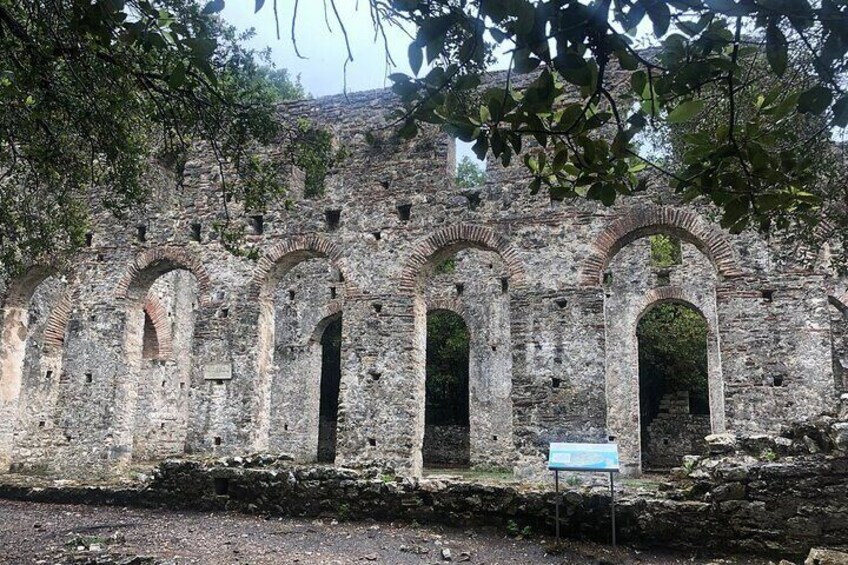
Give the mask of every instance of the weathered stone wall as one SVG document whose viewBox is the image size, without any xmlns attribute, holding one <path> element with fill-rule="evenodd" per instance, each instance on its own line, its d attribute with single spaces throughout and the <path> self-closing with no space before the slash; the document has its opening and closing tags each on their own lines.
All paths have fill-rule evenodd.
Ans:
<svg viewBox="0 0 848 565">
<path fill-rule="evenodd" d="M 331 131 L 348 156 L 327 176 L 324 196 L 302 198 L 302 175 L 291 173 L 291 202 L 269 202 L 264 210 L 246 210 L 232 202 L 228 207 L 230 225 L 243 226 L 247 244 L 261 257 L 256 261 L 226 252 L 211 226 L 223 220 L 217 166 L 202 147 L 188 163 L 180 186 L 156 186 L 150 205 L 123 221 L 102 212 L 93 221 L 92 244 L 70 262 L 33 268 L 19 280 L 3 282 L 0 423 L 0 460 L 3 464 L 85 475 L 113 472 L 133 461 L 178 451 L 216 455 L 261 450 L 285 451 L 307 462 L 317 455 L 321 328 L 331 316 L 342 315 L 342 362 L 336 464 L 357 466 L 381 464 L 413 476 L 421 472 L 424 429 L 424 374 L 427 309 L 457 310 L 471 329 L 471 464 L 513 467 L 522 478 L 542 474 L 548 441 L 619 439 L 627 472 L 639 471 L 638 381 L 634 380 L 635 320 L 655 302 L 680 300 L 693 304 L 709 321 L 712 429 L 776 430 L 792 421 L 837 411 L 839 387 L 834 372 L 834 339 L 845 341 L 827 303 L 832 283 L 823 273 L 804 270 L 755 233 L 731 236 L 713 224 L 711 208 L 683 205 L 661 187 L 608 208 L 587 201 L 557 202 L 528 192 L 520 162 L 504 169 L 492 164 L 485 186 L 460 190 L 453 185 L 454 142 L 428 127 L 412 141 L 400 141 L 381 128 L 394 101 L 389 92 L 379 91 L 293 103 L 280 108 L 287 120 L 300 115 Z M 173 286 L 158 298 L 175 321 L 170 324 L 171 359 L 145 359 L 144 334 L 147 298 L 159 279 L 177 270 L 193 282 Z M 666 232 L 684 240 L 684 262 L 662 279 L 644 263 L 644 235 Z M 462 259 L 455 274 L 434 274 L 433 267 L 454 254 Z M 56 297 L 40 288 L 50 276 L 59 276 L 64 290 Z M 52 312 L 46 325 L 21 323 L 31 312 Z M 168 350 L 166 325 L 159 317 L 159 350 Z M 615 273 L 611 289 L 601 283 L 607 269 Z M 375 129 L 378 142 L 369 146 L 364 132 Z M 262 215 L 262 233 L 250 217 Z"/>
<path fill-rule="evenodd" d="M 703 451 L 704 438 L 711 433 L 710 415 L 690 413 L 688 390 L 665 394 L 661 401 L 659 414 L 647 425 L 647 438 L 642 439 L 644 448 L 643 459 L 643 467 L 651 469 L 672 468 L 680 465 L 682 455 L 698 455 Z"/>
<path fill-rule="evenodd" d="M 470 461 L 469 430 L 466 426 L 452 425 L 426 425 L 422 453 L 424 464 L 436 467 L 460 467 L 467 466 Z"/>
</svg>

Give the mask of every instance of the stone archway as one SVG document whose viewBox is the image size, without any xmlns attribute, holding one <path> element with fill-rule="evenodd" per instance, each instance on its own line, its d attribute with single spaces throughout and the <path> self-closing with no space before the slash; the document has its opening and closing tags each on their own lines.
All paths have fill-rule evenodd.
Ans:
<svg viewBox="0 0 848 565">
<path fill-rule="evenodd" d="M 341 316 L 346 296 L 356 293 L 347 264 L 340 247 L 317 235 L 310 235 L 281 242 L 271 247 L 259 261 L 254 271 L 249 293 L 258 303 L 257 343 L 258 401 L 256 407 L 256 428 L 254 443 L 256 449 L 282 449 L 294 452 L 299 459 L 314 461 L 317 455 L 319 415 L 318 395 L 320 388 L 320 370 L 314 387 L 309 387 L 310 411 L 289 422 L 281 411 L 285 412 L 291 398 L 281 402 L 275 398 L 288 398 L 279 384 L 280 376 L 276 372 L 288 370 L 278 364 L 288 365 L 302 363 L 304 367 L 315 367 L 313 363 L 316 352 L 320 356 L 320 341 L 329 319 L 334 316 Z M 301 328 L 310 336 L 281 350 L 278 343 L 277 310 L 277 287 L 288 274 L 310 260 L 325 260 L 337 273 L 335 282 L 325 281 L 332 294 L 325 295 L 325 304 L 319 311 L 310 313 L 310 319 L 320 314 L 321 318 L 310 329 Z M 291 289 L 289 299 L 292 304 L 300 300 L 299 293 Z M 344 429 L 343 410 L 339 410 L 338 430 Z"/>
<path fill-rule="evenodd" d="M 614 221 L 594 239 L 580 272 L 580 284 L 584 286 L 597 286 L 601 284 L 604 270 L 609 262 L 623 247 L 639 238 L 660 233 L 673 235 L 694 245 L 709 258 L 718 273 L 726 278 L 740 276 L 742 272 L 732 248 L 723 233 L 694 212 L 677 208 L 653 206 L 646 206 L 634 209 Z"/>
<path fill-rule="evenodd" d="M 472 336 L 483 336 L 472 340 L 470 351 L 470 366 L 477 368 L 469 372 L 470 406 L 470 441 L 471 465 L 510 466 L 515 456 L 512 401 L 512 363 L 513 339 L 509 317 L 511 298 L 525 286 L 524 270 L 517 251 L 507 239 L 484 227 L 461 224 L 439 230 L 415 246 L 401 273 L 400 291 L 410 296 L 413 309 L 413 343 L 412 382 L 408 383 L 417 408 L 412 421 L 412 474 L 420 473 L 423 465 L 422 452 L 425 424 L 426 343 L 428 307 L 435 307 L 440 303 L 455 312 L 469 312 L 470 308 L 463 304 L 471 299 L 463 284 L 456 284 L 456 299 L 426 302 L 425 289 L 428 280 L 438 265 L 462 252 L 485 252 L 496 256 L 505 273 L 496 282 L 487 299 L 503 304 L 501 315 L 488 319 L 466 319 Z M 482 327 L 488 324 L 498 324 L 497 328 Z"/>
<path fill-rule="evenodd" d="M 24 408 L 21 403 L 32 403 L 34 399 L 25 397 L 25 381 L 29 378 L 38 378 L 40 383 L 45 376 L 52 387 L 54 373 L 58 377 L 61 367 L 61 355 L 72 308 L 72 297 L 69 285 L 59 279 L 61 273 L 56 267 L 48 265 L 38 265 L 29 268 L 18 278 L 12 282 L 7 290 L 0 316 L 0 472 L 7 470 L 12 462 L 13 451 L 21 437 L 15 440 L 16 429 L 20 428 L 26 433 L 31 424 L 23 419 Z M 48 296 L 40 296 L 38 307 L 49 306 L 49 314 L 34 328 L 30 327 L 30 310 L 38 295 L 49 281 L 58 288 L 47 288 Z M 39 331 L 40 343 L 31 341 L 33 331 Z M 44 405 L 40 410 L 52 412 L 52 407 Z M 31 366 L 27 370 L 28 359 Z"/>
<path fill-rule="evenodd" d="M 154 459 L 181 454 L 186 450 L 191 422 L 190 393 L 197 385 L 193 378 L 195 346 L 194 329 L 203 307 L 211 305 L 211 279 L 203 263 L 189 251 L 181 247 L 168 246 L 150 249 L 140 254 L 128 267 L 116 286 L 115 293 L 125 312 L 123 349 L 126 375 L 117 382 L 118 396 L 113 450 L 115 459 L 120 463 L 126 463 L 131 458 Z M 173 334 L 176 327 L 179 337 Z M 155 344 L 149 341 L 155 337 Z"/>
</svg>

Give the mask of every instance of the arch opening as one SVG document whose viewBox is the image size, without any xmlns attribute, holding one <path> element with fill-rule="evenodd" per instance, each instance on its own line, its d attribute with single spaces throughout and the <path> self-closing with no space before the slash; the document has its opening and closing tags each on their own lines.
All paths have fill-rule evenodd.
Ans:
<svg viewBox="0 0 848 565">
<path fill-rule="evenodd" d="M 267 443 L 269 449 L 290 454 L 298 461 L 332 463 L 335 459 L 336 451 L 342 371 L 341 367 L 342 315 L 345 293 L 340 271 L 329 258 L 321 255 L 298 253 L 294 259 L 287 256 L 281 259 L 282 263 L 270 271 L 273 275 L 267 283 L 275 285 L 263 294 L 260 330 L 268 350 L 265 368 Z"/>
<path fill-rule="evenodd" d="M 680 301 L 665 301 L 649 306 L 638 322 L 636 332 L 638 344 L 639 414 L 643 470 L 667 469 L 679 465 L 683 455 L 700 453 L 702 440 L 711 431 L 707 341 L 709 331 L 706 318 L 693 307 Z"/>
<path fill-rule="evenodd" d="M 153 268 L 157 276 L 150 273 L 142 273 L 132 291 L 127 313 L 126 348 L 127 360 L 131 376 L 127 393 L 134 412 L 131 417 L 132 459 L 140 461 L 152 461 L 186 453 L 189 449 L 190 391 L 192 387 L 192 374 L 194 354 L 194 335 L 201 293 L 199 282 L 192 272 L 184 268 L 174 266 L 169 270 L 161 271 L 158 266 Z"/>
<path fill-rule="evenodd" d="M 317 457 L 319 462 L 332 464 L 335 460 L 340 388 L 341 380 L 341 358 L 342 318 L 340 314 L 332 317 L 324 330 L 320 341 L 322 350 L 321 357 L 321 372 L 319 414 L 318 449 Z"/>
<path fill-rule="evenodd" d="M 432 310 L 427 315 L 425 409 L 425 427 L 422 451 L 424 468 L 455 467 L 468 467 L 470 462 L 469 380 L 470 338 L 468 327 L 461 316 L 449 310 Z"/>
<path fill-rule="evenodd" d="M 445 247 L 432 250 L 416 277 L 414 300 L 414 345 L 416 380 L 414 384 L 420 411 L 416 415 L 414 468 L 458 466 L 510 468 L 514 452 L 512 398 L 512 342 L 510 318 L 510 295 L 512 287 L 503 281 L 514 280 L 509 262 L 497 251 L 466 242 L 449 242 Z M 453 339 L 453 360 L 449 363 L 439 362 L 433 355 Z M 440 363 L 442 367 L 442 400 L 434 402 L 439 393 L 434 376 Z M 441 322 L 445 315 L 454 322 Z M 434 448 L 442 454 L 433 455 Z"/>
<path fill-rule="evenodd" d="M 70 305 L 65 280 L 51 267 L 33 267 L 10 285 L 0 316 L 0 428 L 0 472 L 7 470 L 23 451 L 19 449 L 44 430 L 39 430 L 35 423 L 53 419 L 52 382 L 44 383 L 44 375 L 59 374 L 67 320 L 70 314 Z M 38 440 L 28 450 L 37 458 Z"/>
</svg>

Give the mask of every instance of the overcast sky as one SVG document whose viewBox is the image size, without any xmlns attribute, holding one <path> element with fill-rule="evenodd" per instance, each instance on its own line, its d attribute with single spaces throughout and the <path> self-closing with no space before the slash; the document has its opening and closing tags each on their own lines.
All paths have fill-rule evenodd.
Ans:
<svg viewBox="0 0 848 565">
<path fill-rule="evenodd" d="M 344 63 L 346 56 L 344 39 L 328 3 L 331 32 L 327 28 L 322 0 L 302 0 L 299 7 L 296 33 L 299 51 L 306 59 L 300 59 L 296 56 L 291 39 L 291 21 L 294 0 L 278 0 L 280 39 L 277 40 L 272 0 L 268 0 L 258 14 L 253 13 L 254 0 L 227 0 L 222 16 L 241 31 L 253 27 L 257 34 L 251 45 L 258 48 L 271 47 L 273 60 L 278 67 L 287 68 L 294 75 L 299 75 L 306 90 L 314 96 L 342 93 L 344 86 Z M 406 52 L 410 39 L 399 29 L 388 29 L 390 49 L 399 68 L 387 70 L 382 40 L 376 43 L 366 0 L 359 0 L 359 10 L 354 9 L 357 2 L 349 0 L 340 0 L 336 4 L 349 36 L 354 59 L 347 68 L 347 91 L 352 92 L 390 86 L 391 82 L 385 77 L 392 72 L 410 72 Z"/>
</svg>

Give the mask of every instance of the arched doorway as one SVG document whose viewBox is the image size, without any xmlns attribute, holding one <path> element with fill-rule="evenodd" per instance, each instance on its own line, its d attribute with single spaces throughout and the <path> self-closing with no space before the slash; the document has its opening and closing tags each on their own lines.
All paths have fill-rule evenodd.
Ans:
<svg viewBox="0 0 848 565">
<path fill-rule="evenodd" d="M 447 310 L 432 310 L 427 316 L 425 407 L 425 427 L 422 451 L 424 468 L 455 467 L 467 467 L 470 461 L 469 382 L 469 330 L 463 318 L 454 312 Z"/>
<path fill-rule="evenodd" d="M 10 285 L 0 316 L 0 472 L 7 470 L 13 459 L 17 459 L 16 450 L 21 446 L 33 461 L 46 458 L 43 446 L 49 443 L 48 435 L 52 426 L 47 425 L 54 417 L 55 389 L 61 371 L 62 349 L 70 307 L 66 283 L 51 267 L 34 267 Z M 25 465 L 29 461 L 16 461 Z"/>
<path fill-rule="evenodd" d="M 321 338 L 321 371 L 317 460 L 323 463 L 331 463 L 335 461 L 340 386 L 341 380 L 341 358 L 342 318 L 340 314 L 334 316 L 324 329 Z"/>
<path fill-rule="evenodd" d="M 701 453 L 703 439 L 711 431 L 709 392 L 707 343 L 709 331 L 707 322 L 697 310 L 681 302 L 666 302 L 652 305 L 642 316 L 637 325 L 636 333 L 638 342 L 639 414 L 641 440 L 642 470 L 665 469 L 680 465 L 682 455 Z"/>
<path fill-rule="evenodd" d="M 261 319 L 261 330 L 273 344 L 270 373 L 268 446 L 270 450 L 288 454 L 303 462 L 333 462 L 335 458 L 336 435 L 341 377 L 342 307 L 345 297 L 343 275 L 328 258 L 320 256 L 302 257 L 297 263 L 283 265 L 273 276 L 274 290 L 266 300 L 269 314 Z"/>
</svg>

